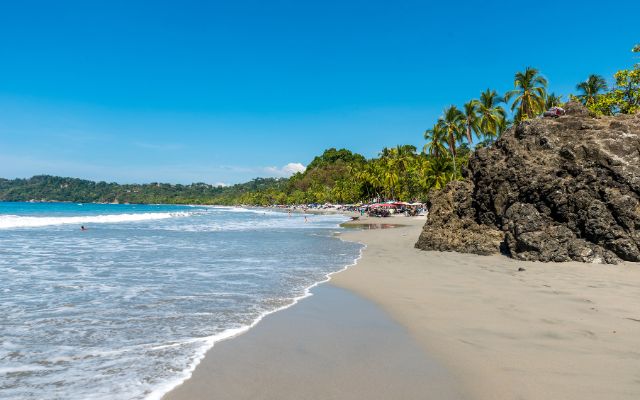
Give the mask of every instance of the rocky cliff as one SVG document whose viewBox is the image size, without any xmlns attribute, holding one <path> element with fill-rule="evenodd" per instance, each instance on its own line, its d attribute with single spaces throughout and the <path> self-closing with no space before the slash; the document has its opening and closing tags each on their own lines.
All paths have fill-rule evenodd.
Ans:
<svg viewBox="0 0 640 400">
<path fill-rule="evenodd" d="M 640 261 L 640 115 L 625 115 L 592 119 L 581 105 L 573 103 L 567 106 L 567 115 L 555 119 L 549 118 L 527 121 L 508 131 L 491 147 L 477 150 L 464 173 L 466 180 L 452 183 L 431 197 L 429 218 L 416 245 L 420 249 L 488 254 L 501 252 L 517 259 L 559 262 L 573 260 L 585 262 L 615 263 L 621 260 Z"/>
</svg>

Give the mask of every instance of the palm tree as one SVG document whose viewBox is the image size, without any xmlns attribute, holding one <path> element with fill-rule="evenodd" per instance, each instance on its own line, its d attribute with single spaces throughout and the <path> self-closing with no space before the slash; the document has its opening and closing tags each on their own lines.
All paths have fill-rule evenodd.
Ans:
<svg viewBox="0 0 640 400">
<path fill-rule="evenodd" d="M 387 166 L 386 170 L 383 176 L 384 176 L 383 181 L 385 186 L 388 190 L 389 196 L 386 198 L 395 200 L 395 196 L 396 192 L 395 189 L 399 182 L 399 178 L 398 175 L 392 166 Z"/>
<path fill-rule="evenodd" d="M 398 145 L 396 146 L 396 150 L 398 153 L 398 155 L 407 156 L 411 156 L 416 155 L 417 148 L 413 145 L 410 145 L 407 144 L 403 145 Z"/>
<path fill-rule="evenodd" d="M 513 99 L 511 110 L 516 112 L 515 120 L 519 122 L 525 119 L 530 119 L 543 112 L 545 104 L 547 81 L 544 77 L 540 75 L 538 70 L 531 67 L 527 67 L 524 72 L 516 72 L 514 80 L 514 89 L 506 93 L 506 101 Z"/>
<path fill-rule="evenodd" d="M 460 141 L 464 134 L 464 115 L 454 104 L 445 109 L 442 117 L 438 119 L 438 124 L 440 127 L 446 134 L 449 150 L 452 156 L 453 160 L 454 176 L 457 176 L 456 165 L 456 142 Z"/>
<path fill-rule="evenodd" d="M 545 109 L 549 109 L 553 107 L 557 107 L 561 105 L 563 103 L 562 99 L 562 95 L 557 96 L 555 93 L 549 93 L 547 97 L 545 103 Z"/>
<path fill-rule="evenodd" d="M 395 160 L 395 168 L 398 174 L 401 192 L 395 194 L 400 201 L 403 194 L 408 194 L 410 190 L 410 181 L 409 172 L 412 162 L 416 156 L 416 147 L 412 145 L 397 145 L 395 149 L 393 149 L 393 156 Z"/>
<path fill-rule="evenodd" d="M 375 191 L 376 197 L 381 197 L 381 193 L 383 185 L 381 177 L 382 176 L 382 172 L 379 166 L 379 163 L 370 164 L 370 181 Z"/>
<path fill-rule="evenodd" d="M 495 137 L 500 137 L 506 131 L 513 126 L 513 120 L 508 120 L 507 118 L 502 118 L 497 126 L 497 129 Z"/>
<path fill-rule="evenodd" d="M 379 152 L 379 157 L 384 158 L 386 158 L 390 156 L 392 151 L 393 150 L 387 147 L 384 147 L 380 153 Z"/>
<path fill-rule="evenodd" d="M 443 131 L 445 131 L 447 137 L 449 150 L 453 157 L 455 158 L 456 154 L 456 142 L 462 138 L 464 130 L 464 115 L 454 104 L 445 109 L 442 117 L 438 120 L 438 124 Z"/>
<path fill-rule="evenodd" d="M 450 159 L 445 157 L 437 158 L 426 161 L 424 161 L 421 167 L 421 172 L 425 179 L 424 184 L 427 190 L 430 189 L 441 189 L 450 181 L 451 181 L 455 174 L 452 169 L 452 164 Z"/>
<path fill-rule="evenodd" d="M 425 145 L 423 149 L 425 153 L 437 158 L 446 152 L 445 141 L 446 143 L 446 134 L 437 123 L 432 128 L 424 132 L 424 138 L 428 141 Z"/>
<path fill-rule="evenodd" d="M 472 131 L 478 137 L 480 130 L 479 124 L 480 120 L 478 113 L 478 107 L 477 100 L 473 100 L 464 104 L 463 108 L 463 112 L 464 124 L 466 131 L 466 138 L 470 146 L 473 144 L 472 137 Z"/>
<path fill-rule="evenodd" d="M 600 92 L 607 90 L 607 85 L 605 80 L 602 76 L 593 74 L 588 77 L 587 80 L 576 85 L 576 89 L 583 92 L 577 96 L 585 106 L 593 103 Z"/>
<path fill-rule="evenodd" d="M 493 138 L 497 136 L 499 124 L 506 119 L 506 112 L 503 107 L 498 104 L 504 102 L 503 98 L 494 90 L 487 89 L 481 93 L 480 98 L 477 102 L 478 111 L 480 120 L 479 123 L 480 132 L 487 138 Z"/>
</svg>

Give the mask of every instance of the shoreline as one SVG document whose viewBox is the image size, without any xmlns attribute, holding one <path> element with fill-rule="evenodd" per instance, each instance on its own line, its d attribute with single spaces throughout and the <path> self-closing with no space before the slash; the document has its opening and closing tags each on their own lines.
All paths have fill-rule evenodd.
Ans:
<svg viewBox="0 0 640 400">
<path fill-rule="evenodd" d="M 304 300 L 314 296 L 313 290 L 323 284 L 330 284 L 333 277 L 357 265 L 362 258 L 367 247 L 365 243 L 355 241 L 362 246 L 359 251 L 358 255 L 353 262 L 336 271 L 327 274 L 324 280 L 316 282 L 305 289 L 305 293 L 297 297 L 293 298 L 292 303 L 266 313 L 260 316 L 248 326 L 232 330 L 225 331 L 211 338 L 211 342 L 198 358 L 192 367 L 185 371 L 184 377 L 182 376 L 146 396 L 146 400 L 155 400 L 171 398 L 172 394 L 180 387 L 192 380 L 194 372 L 198 369 L 201 364 L 218 344 L 235 339 L 248 333 L 255 328 L 266 318 L 281 311 L 285 311 L 298 304 Z M 286 212 L 307 214 L 314 215 L 341 215 L 347 218 L 358 213 L 336 210 L 303 210 L 295 209 L 291 210 L 268 207 L 239 207 L 241 208 L 286 213 Z M 347 220 L 337 225 L 337 227 L 349 229 L 361 225 L 365 225 L 373 223 L 379 224 L 384 221 L 399 219 L 399 216 L 388 218 L 375 218 L 365 217 L 366 224 L 358 221 Z M 420 225 L 424 224 L 426 217 L 409 217 L 414 220 L 421 220 Z M 343 236 L 345 232 L 341 232 L 336 235 L 337 240 L 345 240 Z M 398 224 L 394 224 L 390 228 L 398 226 L 405 226 Z"/>
<path fill-rule="evenodd" d="M 450 375 L 431 359 L 426 357 L 418 345 L 408 334 L 404 328 L 391 319 L 375 304 L 351 292 L 328 283 L 314 288 L 313 295 L 302 300 L 296 306 L 271 315 L 254 328 L 232 340 L 221 342 L 211 349 L 194 373 L 192 378 L 165 395 L 164 400 L 206 400 L 270 399 L 277 400 L 320 399 L 352 400 L 425 399 L 425 393 L 435 394 L 433 400 L 462 400 Z"/>
<path fill-rule="evenodd" d="M 165 399 L 166 396 L 192 378 L 194 372 L 206 357 L 216 344 L 236 338 L 248 332 L 259 324 L 265 318 L 271 315 L 288 309 L 296 305 L 301 301 L 309 297 L 313 296 L 312 290 L 320 285 L 330 281 L 333 275 L 340 273 L 357 264 L 362 257 L 366 245 L 362 244 L 358 255 L 351 264 L 346 265 L 337 271 L 331 272 L 325 275 L 325 279 L 315 282 L 311 285 L 305 288 L 303 294 L 292 298 L 291 303 L 270 311 L 264 313 L 259 316 L 249 325 L 233 329 L 228 329 L 218 334 L 206 338 L 207 346 L 202 353 L 197 356 L 194 363 L 188 369 L 183 371 L 183 376 L 177 377 L 173 382 L 168 382 L 164 385 L 150 393 L 144 398 L 147 400 L 158 400 Z M 276 211 L 269 208 L 254 208 L 238 207 L 250 210 L 265 210 Z M 320 215 L 335 214 L 333 213 L 323 213 Z M 345 218 L 348 216 L 343 214 Z"/>
</svg>

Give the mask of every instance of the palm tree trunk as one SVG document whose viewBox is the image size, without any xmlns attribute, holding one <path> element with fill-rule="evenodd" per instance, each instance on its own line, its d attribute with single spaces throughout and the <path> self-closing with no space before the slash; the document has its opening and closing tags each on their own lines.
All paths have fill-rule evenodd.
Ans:
<svg viewBox="0 0 640 400">
<path fill-rule="evenodd" d="M 456 156 L 457 155 L 453 154 L 453 160 L 454 176 L 454 180 L 458 179 L 457 178 L 457 169 L 456 160 Z"/>
<path fill-rule="evenodd" d="M 531 98 L 527 97 L 527 101 L 524 104 L 524 109 L 525 113 L 524 113 L 527 117 L 527 119 L 529 119 L 533 118 L 532 111 L 530 105 Z"/>
<path fill-rule="evenodd" d="M 449 134 L 449 140 L 450 150 L 452 154 L 453 157 L 456 157 L 455 139 L 453 135 L 453 132 L 450 131 Z"/>
</svg>

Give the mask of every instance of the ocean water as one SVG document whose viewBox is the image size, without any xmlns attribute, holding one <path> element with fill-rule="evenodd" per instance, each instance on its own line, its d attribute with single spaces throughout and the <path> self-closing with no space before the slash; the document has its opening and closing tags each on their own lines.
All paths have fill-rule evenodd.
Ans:
<svg viewBox="0 0 640 400">
<path fill-rule="evenodd" d="M 335 234 L 344 218 L 339 216 L 308 216 L 308 222 L 300 215 L 240 208 L 138 205 L 54 204 L 0 203 L 0 398 L 5 399 L 157 399 L 188 376 L 205 353 L 215 342 L 249 329 L 265 315 L 288 306 L 308 294 L 308 288 L 356 261 L 361 245 L 338 240 Z M 89 230 L 80 231 L 81 224 Z"/>
</svg>

